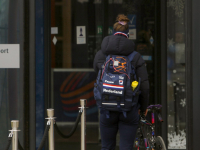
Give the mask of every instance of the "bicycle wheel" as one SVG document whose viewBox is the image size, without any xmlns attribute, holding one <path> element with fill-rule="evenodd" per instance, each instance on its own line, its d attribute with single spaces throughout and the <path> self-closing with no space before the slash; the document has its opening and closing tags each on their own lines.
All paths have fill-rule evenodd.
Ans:
<svg viewBox="0 0 200 150">
<path fill-rule="evenodd" d="M 166 150 L 166 147 L 164 142 L 161 136 L 157 136 L 156 139 L 156 150 Z"/>
</svg>

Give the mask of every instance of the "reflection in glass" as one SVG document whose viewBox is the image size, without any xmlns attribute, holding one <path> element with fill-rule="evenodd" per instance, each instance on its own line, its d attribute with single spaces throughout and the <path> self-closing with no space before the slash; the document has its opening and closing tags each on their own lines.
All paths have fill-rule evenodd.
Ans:
<svg viewBox="0 0 200 150">
<path fill-rule="evenodd" d="M 167 5 L 167 39 L 168 37 L 167 46 L 167 87 L 168 121 L 168 149 L 186 149 L 186 106 L 185 83 L 185 39 L 185 35 L 184 14 L 185 0 L 168 0 Z"/>
<path fill-rule="evenodd" d="M 0 149 L 4 149 L 6 145 L 8 139 L 7 139 L 9 131 L 7 131 L 11 129 L 11 120 L 18 120 L 21 122 L 20 125 L 21 133 L 20 131 L 19 138 L 22 145 L 23 143 L 22 139 L 23 133 L 23 110 L 24 112 L 23 105 L 23 85 L 21 72 L 22 72 L 21 68 L 19 69 L 12 69 L 0 68 Z M 20 42 L 20 23 L 22 22 L 18 21 L 23 19 L 20 18 L 20 11 L 22 8 L 21 2 L 18 0 L 13 1 L 5 0 L 0 0 L 0 44 L 19 44 Z"/>
<path fill-rule="evenodd" d="M 130 17 L 131 22 L 129 31 L 130 37 L 129 39 L 135 42 L 135 48 L 143 57 L 146 62 L 151 88 L 150 102 L 154 104 L 154 87 L 155 89 L 154 80 L 155 71 L 154 68 L 154 52 L 155 48 L 154 46 L 156 37 L 155 33 L 155 1 L 149 0 L 72 0 L 51 0 L 51 27 L 58 27 L 58 34 L 51 35 L 52 41 L 54 37 L 58 40 L 56 44 L 52 42 L 51 46 L 52 74 L 52 81 L 53 87 L 52 91 L 53 95 L 52 103 L 55 109 L 55 115 L 57 118 L 59 128 L 66 134 L 69 133 L 72 127 L 78 113 L 79 101 L 80 97 L 88 97 L 88 106 L 87 113 L 89 114 L 87 117 L 87 132 L 86 136 L 87 142 L 87 149 L 100 149 L 100 142 L 101 138 L 99 133 L 98 120 L 98 111 L 93 96 L 92 88 L 84 91 L 85 82 L 91 83 L 90 86 L 93 87 L 93 81 L 95 81 L 96 76 L 93 71 L 93 62 L 95 54 L 101 49 L 101 42 L 104 37 L 113 34 L 113 24 L 116 20 L 116 16 L 119 14 L 124 14 Z M 58 150 L 64 147 L 73 147 L 73 149 L 80 149 L 80 126 L 71 138 L 66 140 L 59 136 L 57 132 L 55 132 L 55 146 Z M 85 36 L 87 41 L 81 43 L 77 42 L 79 39 Z M 84 72 L 82 69 L 90 70 L 90 72 Z M 119 139 L 117 136 L 117 145 L 119 145 Z M 81 94 L 77 92 L 81 90 Z M 76 29 L 81 26 L 82 28 Z M 89 78 L 92 81 L 88 81 Z M 75 94 L 72 96 L 69 94 Z"/>
</svg>

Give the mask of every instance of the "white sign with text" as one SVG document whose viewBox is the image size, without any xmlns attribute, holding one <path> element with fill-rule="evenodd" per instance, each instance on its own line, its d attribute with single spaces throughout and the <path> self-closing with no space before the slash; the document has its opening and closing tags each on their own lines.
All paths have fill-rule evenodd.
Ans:
<svg viewBox="0 0 200 150">
<path fill-rule="evenodd" d="M 77 34 L 76 32 L 77 36 L 77 44 L 86 44 L 86 27 L 84 26 L 77 26 L 76 28 L 77 30 Z"/>
<path fill-rule="evenodd" d="M 18 44 L 0 44 L 0 68 L 20 68 L 20 45 Z"/>
<path fill-rule="evenodd" d="M 136 29 L 129 29 L 129 39 L 135 40 L 136 38 Z"/>
</svg>

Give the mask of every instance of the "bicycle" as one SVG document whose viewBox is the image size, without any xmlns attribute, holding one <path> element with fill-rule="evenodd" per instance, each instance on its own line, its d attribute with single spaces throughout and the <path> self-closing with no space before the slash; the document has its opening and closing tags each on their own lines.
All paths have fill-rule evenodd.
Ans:
<svg viewBox="0 0 200 150">
<path fill-rule="evenodd" d="M 140 150 L 140 148 L 144 148 L 146 150 L 166 150 L 166 147 L 162 137 L 160 136 L 156 136 L 155 133 L 155 122 L 154 113 L 156 112 L 158 116 L 159 121 L 162 122 L 163 122 L 160 112 L 162 107 L 162 105 L 158 105 L 160 104 L 156 105 L 151 105 L 147 107 L 149 113 L 150 111 L 151 113 L 151 122 L 148 121 L 144 115 L 140 115 L 140 119 L 139 126 L 137 132 L 135 143 L 135 146 L 137 150 Z M 150 128 L 150 131 L 146 132 L 145 131 L 144 127 Z"/>
</svg>

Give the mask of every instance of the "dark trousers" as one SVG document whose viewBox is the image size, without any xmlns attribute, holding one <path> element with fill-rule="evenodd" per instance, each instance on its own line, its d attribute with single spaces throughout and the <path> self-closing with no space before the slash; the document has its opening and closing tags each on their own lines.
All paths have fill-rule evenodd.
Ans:
<svg viewBox="0 0 200 150">
<path fill-rule="evenodd" d="M 127 117 L 125 118 L 123 114 L 124 113 L 110 111 L 110 116 L 108 119 L 104 113 L 100 114 L 100 129 L 101 137 L 102 149 L 100 150 L 115 150 L 116 144 L 116 136 L 118 131 L 119 131 L 120 137 L 120 142 L 119 144 L 120 150 L 133 150 L 133 146 L 137 129 L 138 127 L 139 116 L 138 113 L 138 109 L 137 107 L 133 107 L 133 109 L 129 112 L 127 112 Z"/>
</svg>

